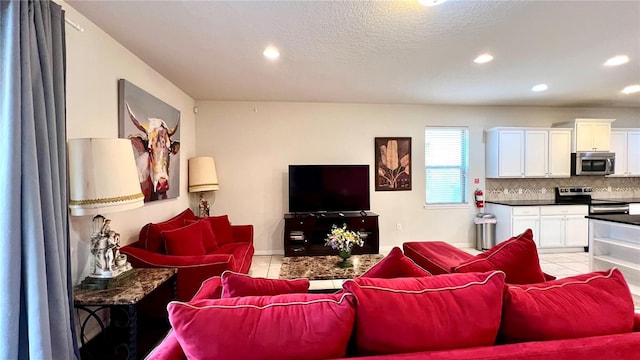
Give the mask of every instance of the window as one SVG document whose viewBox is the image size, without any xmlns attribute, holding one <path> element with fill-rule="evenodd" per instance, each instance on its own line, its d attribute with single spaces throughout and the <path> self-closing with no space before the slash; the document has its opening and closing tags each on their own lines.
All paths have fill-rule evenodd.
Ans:
<svg viewBox="0 0 640 360">
<path fill-rule="evenodd" d="M 459 127 L 425 127 L 425 136 L 426 204 L 466 204 L 468 200 L 468 129 Z"/>
</svg>

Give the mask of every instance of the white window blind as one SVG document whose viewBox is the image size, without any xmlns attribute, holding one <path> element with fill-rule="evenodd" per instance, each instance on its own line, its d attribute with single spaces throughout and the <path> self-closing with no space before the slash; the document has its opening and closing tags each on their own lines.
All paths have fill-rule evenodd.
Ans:
<svg viewBox="0 0 640 360">
<path fill-rule="evenodd" d="M 468 128 L 457 127 L 453 128 L 437 127 L 425 127 L 425 155 L 426 187 L 426 204 L 466 204 L 468 200 Z"/>
</svg>

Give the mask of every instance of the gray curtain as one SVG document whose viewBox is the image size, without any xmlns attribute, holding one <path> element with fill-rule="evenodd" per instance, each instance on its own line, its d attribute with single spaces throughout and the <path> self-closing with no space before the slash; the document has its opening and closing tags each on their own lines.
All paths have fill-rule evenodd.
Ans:
<svg viewBox="0 0 640 360">
<path fill-rule="evenodd" d="M 70 270 L 66 160 L 65 81 L 65 51 L 64 14 L 60 6 L 50 1 L 12 1 L 1 0 L 0 5 L 0 128 L 4 136 L 0 144 L 0 252 L 0 359 L 79 359 L 73 323 L 72 300 L 72 286 Z"/>
</svg>

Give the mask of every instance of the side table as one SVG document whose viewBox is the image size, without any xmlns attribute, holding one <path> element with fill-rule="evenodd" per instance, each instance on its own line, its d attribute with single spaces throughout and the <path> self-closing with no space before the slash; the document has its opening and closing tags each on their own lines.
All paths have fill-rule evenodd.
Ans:
<svg viewBox="0 0 640 360">
<path fill-rule="evenodd" d="M 85 346 L 85 328 L 90 319 L 94 319 L 100 327 L 102 332 L 105 333 L 106 327 L 98 312 L 105 309 L 110 309 L 111 319 L 113 319 L 116 311 L 126 316 L 122 328 L 127 328 L 128 332 L 126 345 L 127 359 L 133 360 L 137 359 L 137 327 L 138 303 L 163 284 L 169 283 L 173 298 L 175 298 L 176 291 L 176 280 L 177 268 L 139 268 L 134 270 L 136 274 L 120 286 L 109 289 L 101 290 L 82 289 L 78 286 L 74 287 L 74 307 L 87 313 L 87 317 L 82 321 L 80 329 L 81 346 Z"/>
</svg>

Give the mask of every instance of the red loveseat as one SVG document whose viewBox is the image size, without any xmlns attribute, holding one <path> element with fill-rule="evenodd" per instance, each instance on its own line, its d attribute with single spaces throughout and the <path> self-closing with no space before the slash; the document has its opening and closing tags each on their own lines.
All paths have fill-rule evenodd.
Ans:
<svg viewBox="0 0 640 360">
<path fill-rule="evenodd" d="M 253 242 L 253 225 L 231 225 L 226 216 L 202 218 L 211 223 L 211 227 L 217 241 L 214 247 L 203 246 L 202 242 L 213 241 L 202 236 L 199 231 L 189 230 L 187 226 L 199 220 L 189 208 L 174 217 L 162 223 L 148 224 L 141 229 L 138 241 L 121 248 L 121 253 L 126 254 L 133 267 L 142 268 L 149 268 L 166 267 L 177 268 L 176 296 L 178 300 L 186 301 L 192 298 L 205 279 L 221 274 L 226 270 L 247 274 L 251 266 L 254 251 Z M 167 240 L 174 240 L 174 249 L 176 243 L 181 246 L 176 253 L 192 253 L 191 246 L 205 252 L 194 251 L 194 255 L 179 255 L 168 253 L 166 244 Z"/>
<path fill-rule="evenodd" d="M 220 277 L 208 279 L 189 303 L 172 302 L 169 307 L 174 327 L 160 345 L 147 356 L 148 360 L 182 360 L 186 358 L 178 339 L 186 343 L 194 359 L 336 359 L 343 355 L 324 357 L 317 355 L 340 344 L 344 355 L 346 343 L 350 341 L 350 357 L 365 359 L 415 360 L 428 359 L 486 359 L 577 360 L 599 359 L 636 360 L 640 352 L 640 314 L 633 314 L 633 304 L 626 283 L 618 269 L 605 272 L 597 272 L 540 284 L 510 285 L 504 283 L 504 273 L 500 271 L 392 279 L 359 278 L 345 282 L 345 291 L 338 294 L 293 294 L 270 296 L 255 296 L 220 299 L 223 289 Z M 398 348 L 415 346 L 422 347 L 425 342 L 437 348 L 449 347 L 439 350 L 397 352 Z M 557 299 L 558 305 L 545 309 L 539 314 L 531 308 L 532 303 L 547 304 L 550 297 Z M 588 298 L 576 307 L 576 300 L 590 294 Z M 300 348 L 310 348 L 309 352 L 299 356 Z M 459 342 L 467 343 L 457 349 L 450 346 Z M 261 344 L 250 349 L 247 341 Z M 387 316 L 380 316 L 381 309 L 388 309 Z M 291 350 L 299 353 L 294 357 L 290 357 Z M 535 317 L 544 313 L 544 319 Z M 225 320 L 222 325 L 217 320 Z"/>
</svg>

